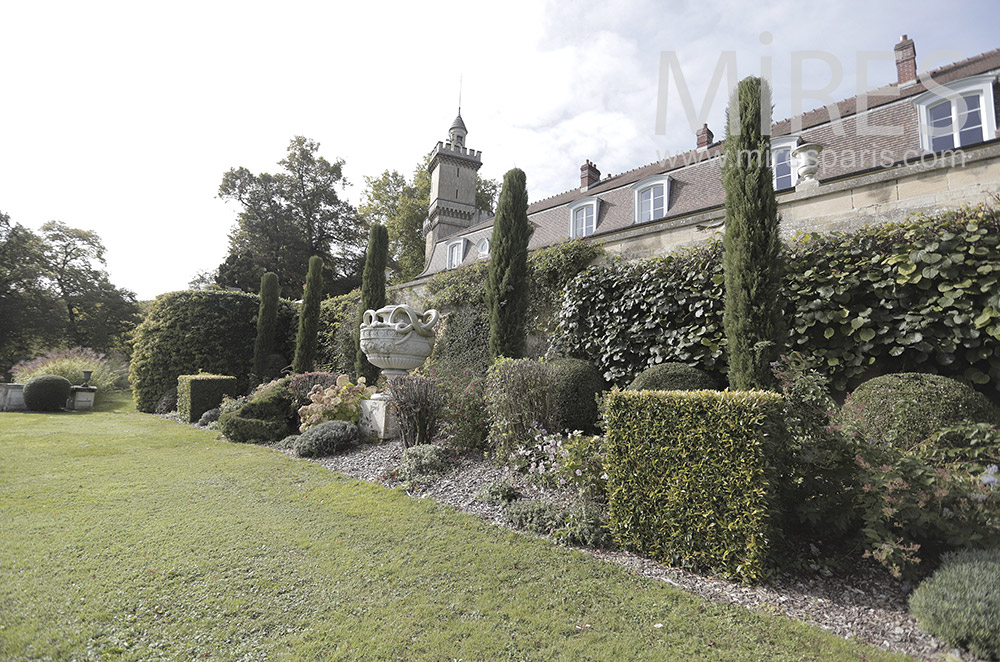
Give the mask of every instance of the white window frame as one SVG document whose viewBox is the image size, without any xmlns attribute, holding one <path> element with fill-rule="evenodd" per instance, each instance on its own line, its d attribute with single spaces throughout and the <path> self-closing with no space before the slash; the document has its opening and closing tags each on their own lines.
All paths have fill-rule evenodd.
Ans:
<svg viewBox="0 0 1000 662">
<path fill-rule="evenodd" d="M 771 138 L 771 148 L 770 161 L 772 172 L 772 180 L 774 191 L 785 190 L 795 187 L 798 182 L 798 163 L 796 157 L 792 154 L 800 142 L 799 135 L 788 135 Z M 787 149 L 789 156 L 789 164 L 791 172 L 791 182 L 789 187 L 778 188 L 777 179 L 777 154 Z"/>
<path fill-rule="evenodd" d="M 667 214 L 669 210 L 670 190 L 670 178 L 666 175 L 659 175 L 646 178 L 632 185 L 633 195 L 633 221 L 635 224 L 651 222 L 664 218 Z M 663 186 L 663 208 L 662 215 L 644 219 L 640 219 L 641 209 L 641 198 L 642 194 L 657 186 Z"/>
<path fill-rule="evenodd" d="M 478 254 L 478 258 L 482 259 L 484 258 L 488 258 L 490 253 L 490 241 L 487 237 L 483 237 L 477 242 L 476 246 Z"/>
<path fill-rule="evenodd" d="M 447 269 L 453 269 L 459 267 L 464 262 L 466 238 L 461 238 L 459 239 L 448 242 L 446 246 L 447 250 L 446 254 L 447 260 Z M 457 247 L 458 258 L 457 261 L 453 260 L 453 250 Z"/>
<path fill-rule="evenodd" d="M 569 231 L 568 236 L 571 238 L 581 238 L 593 235 L 596 231 L 598 223 L 601 200 L 595 196 L 587 196 L 576 201 L 569 206 Z M 593 225 L 591 230 L 588 234 L 585 227 L 583 234 L 577 234 L 575 227 L 575 219 L 577 211 L 588 207 L 592 207 Z"/>
<path fill-rule="evenodd" d="M 952 105 L 952 131 L 955 138 L 953 149 L 959 149 L 993 139 L 997 136 L 996 115 L 993 87 L 998 78 L 996 74 L 985 74 L 965 78 L 944 84 L 934 84 L 932 89 L 914 98 L 912 102 L 918 113 L 921 149 L 928 153 L 933 152 L 929 110 L 943 101 L 950 101 Z M 961 127 L 957 125 L 957 118 L 960 108 L 964 107 L 963 96 L 978 94 L 980 103 L 979 108 L 982 125 L 983 140 L 963 145 L 958 144 Z"/>
</svg>

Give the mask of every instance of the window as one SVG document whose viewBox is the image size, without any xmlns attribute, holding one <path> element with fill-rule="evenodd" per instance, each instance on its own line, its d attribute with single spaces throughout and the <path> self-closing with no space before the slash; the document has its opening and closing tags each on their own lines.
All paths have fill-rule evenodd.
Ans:
<svg viewBox="0 0 1000 662">
<path fill-rule="evenodd" d="M 590 236 L 594 233 L 598 219 L 600 199 L 592 196 L 579 199 L 569 207 L 570 211 L 570 237 L 574 238 Z"/>
<path fill-rule="evenodd" d="M 994 108 L 993 86 L 996 76 L 991 74 L 971 77 L 943 85 L 935 85 L 933 89 L 917 97 L 913 102 L 918 112 L 920 131 L 921 147 L 930 153 L 956 149 L 989 140 L 996 135 L 996 120 Z"/>
<path fill-rule="evenodd" d="M 481 238 L 477 243 L 478 258 L 488 258 L 490 250 L 490 244 L 489 239 L 485 238 Z"/>
<path fill-rule="evenodd" d="M 792 155 L 793 150 L 798 146 L 799 140 L 798 136 L 792 135 L 771 138 L 771 160 L 774 190 L 779 191 L 793 187 L 797 182 L 797 165 L 796 160 Z"/>
<path fill-rule="evenodd" d="M 662 175 L 653 177 L 644 179 L 633 185 L 634 199 L 634 223 L 643 223 L 665 218 L 669 204 L 669 177 Z"/>
<path fill-rule="evenodd" d="M 464 257 L 464 250 L 465 240 L 461 239 L 457 241 L 449 243 L 447 247 L 447 268 L 452 269 L 456 268 L 462 264 Z"/>
</svg>

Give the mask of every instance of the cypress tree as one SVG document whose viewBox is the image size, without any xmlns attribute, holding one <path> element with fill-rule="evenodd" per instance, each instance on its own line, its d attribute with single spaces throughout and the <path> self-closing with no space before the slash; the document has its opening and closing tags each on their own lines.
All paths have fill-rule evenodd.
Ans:
<svg viewBox="0 0 1000 662">
<path fill-rule="evenodd" d="M 782 330 L 780 287 L 782 271 L 777 205 L 773 187 L 770 153 L 770 136 L 762 132 L 762 108 L 765 113 L 763 121 L 770 125 L 770 94 L 766 83 L 757 77 L 748 77 L 740 82 L 730 101 L 723 176 L 725 193 L 724 275 L 725 281 L 724 326 L 728 349 L 730 388 L 740 390 L 772 387 L 773 381 L 770 366 L 778 351 Z"/>
<path fill-rule="evenodd" d="M 300 313 L 293 367 L 293 373 L 303 373 L 313 370 L 317 345 L 317 337 L 320 306 L 323 294 L 323 259 L 318 256 L 312 256 L 309 261 L 308 271 Z"/>
<path fill-rule="evenodd" d="M 517 167 L 506 172 L 494 221 L 490 252 L 490 259 L 486 289 L 486 299 L 490 320 L 490 333 L 489 344 L 491 356 L 495 359 L 501 356 L 519 358 L 523 356 L 525 344 L 527 305 L 527 248 L 531 230 L 527 213 L 528 202 L 525 173 Z"/>
<path fill-rule="evenodd" d="M 272 375 L 265 375 L 267 358 L 273 352 L 279 295 L 279 286 L 277 274 L 268 271 L 261 277 L 260 294 L 260 301 L 257 319 L 254 353 L 253 374 L 256 380 L 263 381 Z"/>
<path fill-rule="evenodd" d="M 386 305 L 386 288 L 385 271 L 388 259 L 388 232 L 386 226 L 374 223 L 371 227 L 363 273 L 360 303 L 354 330 L 355 348 L 355 371 L 358 378 L 363 376 L 369 385 L 374 384 L 381 370 L 370 363 L 360 347 L 360 326 L 364 312 L 369 309 L 376 310 Z"/>
</svg>

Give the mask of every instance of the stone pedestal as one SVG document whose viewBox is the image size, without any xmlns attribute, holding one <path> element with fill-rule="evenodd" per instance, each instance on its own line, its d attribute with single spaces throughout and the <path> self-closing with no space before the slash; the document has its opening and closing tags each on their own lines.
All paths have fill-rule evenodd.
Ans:
<svg viewBox="0 0 1000 662">
<path fill-rule="evenodd" d="M 360 407 L 359 427 L 363 440 L 372 440 L 385 441 L 398 438 L 399 434 L 396 420 L 389 406 L 389 401 L 382 399 L 361 400 Z"/>
<path fill-rule="evenodd" d="M 23 397 L 23 384 L 0 384 L 0 411 L 23 411 L 25 408 Z"/>
<path fill-rule="evenodd" d="M 88 411 L 93 409 L 94 401 L 97 388 L 86 386 L 72 386 L 70 395 L 67 400 L 66 411 Z"/>
</svg>

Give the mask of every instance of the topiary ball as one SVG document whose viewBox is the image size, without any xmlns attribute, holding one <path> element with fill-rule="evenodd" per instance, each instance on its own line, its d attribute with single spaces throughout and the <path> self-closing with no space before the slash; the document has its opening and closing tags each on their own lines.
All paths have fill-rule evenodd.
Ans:
<svg viewBox="0 0 1000 662">
<path fill-rule="evenodd" d="M 849 397 L 835 418 L 836 425 L 849 434 L 857 436 L 875 445 L 906 450 L 943 428 L 961 423 L 981 423 L 1000 424 L 1000 411 L 983 395 L 964 383 L 944 376 L 920 373 L 895 373 L 874 378 L 860 385 Z"/>
<path fill-rule="evenodd" d="M 978 657 L 995 660 L 1000 659 L 1000 549 L 964 550 L 944 555 L 941 566 L 915 590 L 910 599 L 910 610 L 917 619 L 920 627 L 951 645 L 966 648 Z"/>
<path fill-rule="evenodd" d="M 626 389 L 630 390 L 718 390 L 721 386 L 715 377 L 701 370 L 682 363 L 668 362 L 648 367 L 638 375 L 635 379 Z"/>
<path fill-rule="evenodd" d="M 71 392 L 71 384 L 69 380 L 63 377 L 54 375 L 43 375 L 27 380 L 23 390 L 23 397 L 26 409 L 32 411 L 58 411 L 64 409 Z"/>
<path fill-rule="evenodd" d="M 332 455 L 347 448 L 356 443 L 359 437 L 359 432 L 356 424 L 346 421 L 334 420 L 321 423 L 306 430 L 294 441 L 294 452 L 300 457 L 316 457 Z"/>
<path fill-rule="evenodd" d="M 604 381 L 600 372 L 594 365 L 586 361 L 572 358 L 550 360 L 550 387 L 553 400 L 553 420 L 559 430 L 578 430 L 591 433 L 595 430 L 598 417 L 598 406 L 596 397 L 604 388 Z"/>
</svg>

